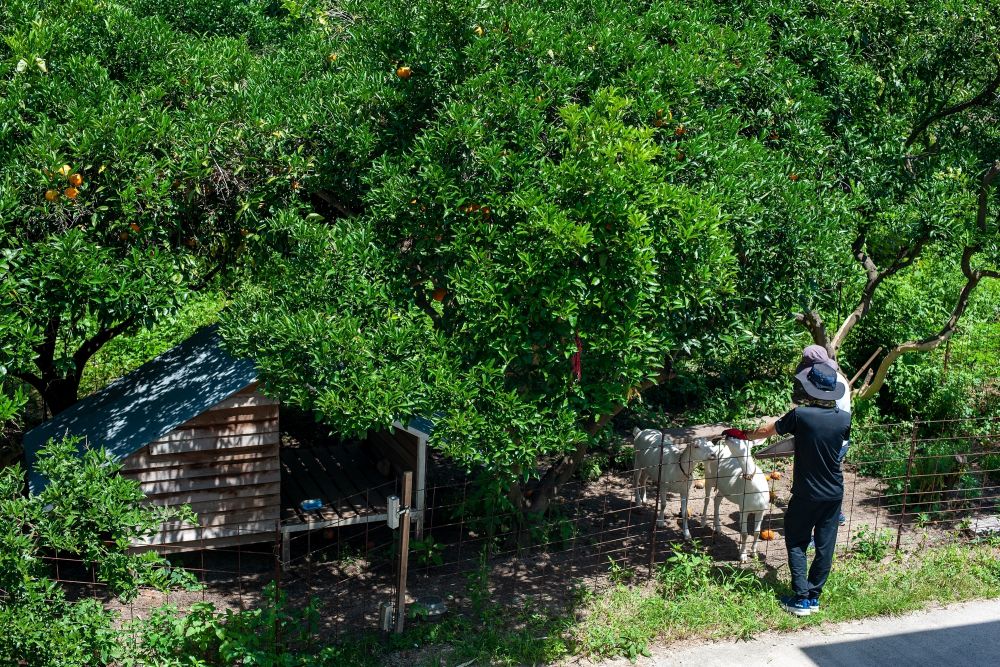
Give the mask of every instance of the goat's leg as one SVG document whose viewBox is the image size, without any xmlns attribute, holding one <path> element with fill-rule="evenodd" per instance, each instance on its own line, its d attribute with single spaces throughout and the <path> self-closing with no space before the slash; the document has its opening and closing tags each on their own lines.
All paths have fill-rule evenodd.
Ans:
<svg viewBox="0 0 1000 667">
<path fill-rule="evenodd" d="M 748 535 L 747 532 L 747 522 L 748 514 L 741 510 L 739 517 L 740 525 L 740 562 L 746 562 L 748 558 L 746 550 L 746 544 Z"/>
<path fill-rule="evenodd" d="M 636 468 L 634 475 L 635 499 L 635 504 L 640 506 L 645 504 L 646 497 L 645 478 L 644 471 L 640 468 Z"/>
<path fill-rule="evenodd" d="M 751 547 L 751 553 L 754 558 L 756 558 L 758 554 L 756 548 L 764 515 L 764 511 L 757 511 L 751 515 L 754 520 L 754 524 L 753 539 Z"/>
</svg>

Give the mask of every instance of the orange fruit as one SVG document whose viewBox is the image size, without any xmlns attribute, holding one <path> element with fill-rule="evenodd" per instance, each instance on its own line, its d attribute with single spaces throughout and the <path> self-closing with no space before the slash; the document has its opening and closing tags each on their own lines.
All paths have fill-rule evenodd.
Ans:
<svg viewBox="0 0 1000 667">
<path fill-rule="evenodd" d="M 772 471 L 769 476 L 771 480 L 780 480 L 782 476 L 780 472 L 778 471 Z"/>
<path fill-rule="evenodd" d="M 679 161 L 683 161 L 686 157 L 685 153 L 681 151 L 677 151 L 676 156 L 676 160 Z"/>
<path fill-rule="evenodd" d="M 490 218 L 491 213 L 491 209 L 488 207 L 482 207 L 481 212 L 484 217 L 488 219 Z"/>
<path fill-rule="evenodd" d="M 447 292 L 444 288 L 436 288 L 433 294 L 433 299 L 438 302 L 442 302 L 446 296 Z"/>
<path fill-rule="evenodd" d="M 132 222 L 129 226 L 132 231 L 138 233 L 140 230 L 140 226 L 136 223 Z"/>
<path fill-rule="evenodd" d="M 70 199 L 75 199 L 77 196 L 79 191 L 74 187 L 69 187 L 64 190 L 65 196 Z"/>
<path fill-rule="evenodd" d="M 293 190 L 299 190 L 301 186 L 298 180 L 292 182 L 291 186 Z"/>
<path fill-rule="evenodd" d="M 59 195 L 58 191 L 54 189 L 48 189 L 45 193 L 45 199 L 50 202 L 53 202 L 57 200 Z"/>
<path fill-rule="evenodd" d="M 686 130 L 684 126 L 685 125 L 679 125 L 675 130 L 675 136 L 679 136 L 678 137 L 682 136 L 686 134 Z"/>
<path fill-rule="evenodd" d="M 769 529 L 765 529 L 760 532 L 760 539 L 766 541 L 770 541 L 775 539 L 776 535 L 775 531 Z"/>
<path fill-rule="evenodd" d="M 187 238 L 186 245 L 189 247 L 194 248 L 197 244 L 196 240 L 192 237 L 188 239 Z"/>
<path fill-rule="evenodd" d="M 128 239 L 129 238 L 129 234 L 127 232 L 123 231 L 121 232 L 120 232 L 118 236 L 120 240 L 124 241 Z"/>
<path fill-rule="evenodd" d="M 69 176 L 69 183 L 73 186 L 78 186 L 82 185 L 83 181 L 82 176 L 78 173 L 74 173 Z"/>
<path fill-rule="evenodd" d="M 57 171 L 59 174 L 65 177 L 69 175 L 71 171 L 71 167 L 67 164 L 62 165 Z"/>
<path fill-rule="evenodd" d="M 662 119 L 660 118 L 656 118 L 653 123 L 655 127 L 660 127 L 664 124 Z"/>
<path fill-rule="evenodd" d="M 396 76 L 402 79 L 406 79 L 410 78 L 412 74 L 412 69 L 408 66 L 401 66 L 396 69 Z"/>
<path fill-rule="evenodd" d="M 789 179 L 794 182 L 798 181 L 800 179 L 799 178 L 798 174 L 794 173 L 793 173 L 789 175 Z"/>
</svg>

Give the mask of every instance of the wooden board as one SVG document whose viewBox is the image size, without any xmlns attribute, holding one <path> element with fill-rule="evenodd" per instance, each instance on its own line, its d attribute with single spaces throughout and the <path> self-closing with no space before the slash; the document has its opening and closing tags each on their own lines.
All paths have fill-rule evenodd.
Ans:
<svg viewBox="0 0 1000 667">
<path fill-rule="evenodd" d="M 275 431 L 270 433 L 261 433 L 228 437 L 209 437 L 173 442 L 150 443 L 149 448 L 150 455 L 157 456 L 167 454 L 174 454 L 182 452 L 233 449 L 252 447 L 259 447 L 265 445 L 280 444 L 280 432 Z"/>
<path fill-rule="evenodd" d="M 164 468 L 141 470 L 123 471 L 122 475 L 142 483 L 208 477 L 231 477 L 245 475 L 252 473 L 279 470 L 279 462 L 277 456 L 271 456 L 248 461 L 220 464 L 204 463 L 182 464 Z"/>
<path fill-rule="evenodd" d="M 149 545 L 164 544 L 175 544 L 181 542 L 195 542 L 222 537 L 242 537 L 257 534 L 275 535 L 277 527 L 277 521 L 259 521 L 231 525 L 202 528 L 195 527 L 175 530 L 167 530 L 156 533 L 140 543 Z M 196 548 L 200 548 L 197 544 L 192 546 Z"/>
<path fill-rule="evenodd" d="M 148 453 L 148 449 L 144 448 L 131 455 L 122 461 L 123 467 L 123 472 L 146 470 L 192 465 L 232 463 L 270 458 L 276 458 L 278 454 L 278 445 L 265 445 L 260 447 L 241 448 L 233 451 L 217 450 L 186 452 L 176 456 L 170 455 L 153 456 Z"/>
<path fill-rule="evenodd" d="M 236 394 L 226 399 L 225 399 L 207 410 L 203 414 L 240 407 L 278 405 L 278 401 L 259 394 L 246 395 L 248 394 Z"/>
<path fill-rule="evenodd" d="M 181 427 L 161 437 L 151 441 L 151 444 L 174 443 L 190 440 L 209 438 L 223 438 L 264 433 L 271 433 L 279 431 L 278 419 L 261 419 L 249 422 L 198 426 L 199 427 Z"/>
<path fill-rule="evenodd" d="M 274 482 L 280 482 L 280 471 L 276 469 L 271 471 L 256 472 L 244 474 L 203 478 L 180 478 L 168 481 L 156 482 L 139 482 L 144 494 L 151 495 L 177 493 L 196 490 L 229 488 L 237 491 L 242 488 Z"/>
<path fill-rule="evenodd" d="M 177 428 L 186 428 L 217 425 L 233 424 L 263 420 L 277 419 L 279 415 L 279 406 L 248 406 L 214 410 L 195 417 L 182 424 Z"/>
<path fill-rule="evenodd" d="M 218 514 L 243 511 L 270 506 L 280 506 L 280 494 L 271 494 L 247 497 L 239 497 L 228 499 L 216 499 L 198 502 L 187 503 L 193 511 L 199 514 L 205 513 Z"/>
<path fill-rule="evenodd" d="M 153 504 L 164 505 L 179 504 L 229 499 L 237 497 L 249 497 L 275 494 L 280 492 L 280 483 L 276 481 L 253 484 L 248 484 L 237 486 L 184 490 L 171 489 L 155 493 L 146 493 Z M 273 472 L 264 473 L 270 477 Z"/>
<path fill-rule="evenodd" d="M 251 523 L 266 520 L 274 521 L 280 517 L 280 507 L 276 504 L 266 507 L 236 512 L 218 513 L 198 513 L 198 525 L 202 527 L 213 527 L 225 525 L 233 525 Z M 169 522 L 163 525 L 163 530 L 174 530 L 192 528 L 190 524 L 178 522 Z"/>
</svg>

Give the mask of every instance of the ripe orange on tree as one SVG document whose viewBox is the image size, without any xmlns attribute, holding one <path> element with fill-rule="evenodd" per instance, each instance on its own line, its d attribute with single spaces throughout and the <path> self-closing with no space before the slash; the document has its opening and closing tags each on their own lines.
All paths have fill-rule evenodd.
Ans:
<svg viewBox="0 0 1000 667">
<path fill-rule="evenodd" d="M 443 288 L 438 287 L 433 294 L 433 299 L 438 302 L 442 302 L 448 292 Z"/>
<path fill-rule="evenodd" d="M 799 179 L 799 175 L 795 173 L 793 173 L 789 175 L 789 179 L 794 182 L 798 181 Z"/>
<path fill-rule="evenodd" d="M 50 202 L 53 202 L 57 200 L 59 195 L 58 191 L 54 189 L 48 189 L 45 193 L 45 199 Z"/>
<path fill-rule="evenodd" d="M 132 222 L 129 226 L 132 231 L 138 233 L 140 230 L 140 226 L 136 223 Z"/>
<path fill-rule="evenodd" d="M 69 164 L 64 164 L 57 170 L 59 174 L 65 177 L 69 175 L 71 171 Z"/>
<path fill-rule="evenodd" d="M 69 176 L 69 183 L 73 186 L 78 186 L 82 185 L 83 181 L 82 176 L 78 173 L 74 173 Z"/>
<path fill-rule="evenodd" d="M 678 137 L 682 136 L 686 134 L 686 130 L 684 125 L 683 124 L 676 127 L 675 132 L 675 136 L 679 136 Z"/>
<path fill-rule="evenodd" d="M 75 199 L 79 192 L 77 188 L 73 187 L 69 187 L 64 190 L 65 196 L 70 199 Z"/>
<path fill-rule="evenodd" d="M 396 76 L 402 79 L 406 79 L 410 78 L 412 74 L 412 69 L 408 66 L 401 66 L 396 69 Z"/>
<path fill-rule="evenodd" d="M 769 529 L 765 529 L 760 532 L 760 539 L 766 541 L 770 541 L 775 539 L 776 535 L 775 531 Z"/>
</svg>

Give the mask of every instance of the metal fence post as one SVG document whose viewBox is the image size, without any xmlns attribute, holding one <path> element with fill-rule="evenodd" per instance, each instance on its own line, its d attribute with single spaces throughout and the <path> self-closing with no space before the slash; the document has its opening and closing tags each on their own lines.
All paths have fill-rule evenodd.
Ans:
<svg viewBox="0 0 1000 667">
<path fill-rule="evenodd" d="M 397 588 L 396 617 L 395 634 L 403 633 L 404 625 L 406 601 L 406 588 L 408 569 L 408 557 L 411 519 L 410 510 L 412 491 L 413 473 L 406 470 L 403 474 L 402 487 L 402 504 L 400 520 L 400 552 Z"/>
<path fill-rule="evenodd" d="M 907 460 L 906 471 L 901 509 L 897 530 L 895 550 L 898 552 L 901 545 L 901 539 L 907 510 L 909 489 L 909 485 L 911 478 L 913 462 L 915 457 L 915 452 L 918 430 L 919 420 L 915 420 L 912 428 L 909 452 Z"/>
<path fill-rule="evenodd" d="M 661 433 L 656 494 L 655 506 L 653 519 L 650 530 L 649 578 L 653 577 L 653 569 L 655 564 L 656 542 L 656 527 L 659 519 L 662 470 L 664 446 L 663 439 L 664 435 Z M 636 474 L 637 483 L 640 478 L 640 474 L 637 469 Z M 636 457 L 637 464 L 640 457 Z"/>
</svg>

